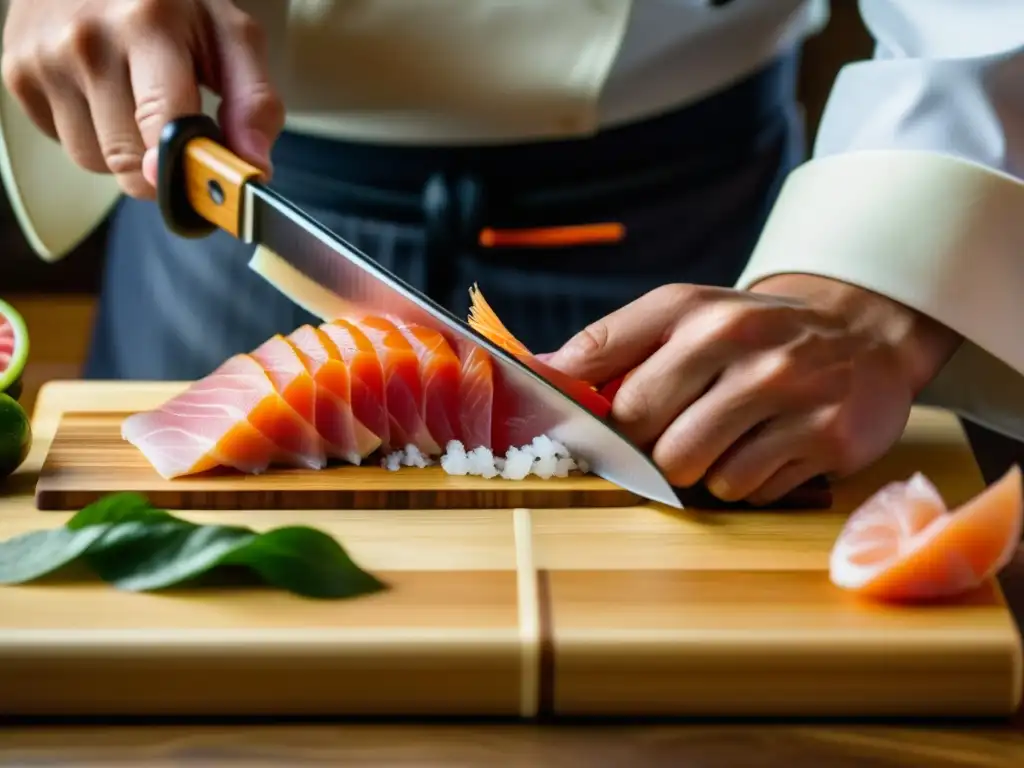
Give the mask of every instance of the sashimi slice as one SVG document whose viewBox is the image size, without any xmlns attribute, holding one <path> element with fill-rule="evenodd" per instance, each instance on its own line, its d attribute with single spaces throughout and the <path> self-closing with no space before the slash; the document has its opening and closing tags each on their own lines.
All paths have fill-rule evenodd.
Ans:
<svg viewBox="0 0 1024 768">
<path fill-rule="evenodd" d="M 323 330 L 305 324 L 288 336 L 288 340 L 295 348 L 314 382 L 315 412 L 315 423 L 317 430 L 327 443 L 329 455 L 357 465 L 380 446 L 381 440 L 353 416 L 352 401 L 352 389 L 349 371 L 337 347 Z"/>
<path fill-rule="evenodd" d="M 385 395 L 383 369 L 374 346 L 365 334 L 345 319 L 337 319 L 321 325 L 319 329 L 334 346 L 346 367 L 351 395 L 350 401 L 354 418 L 380 440 L 383 449 L 403 448 L 404 444 L 393 446 Z M 338 385 L 342 391 L 344 385 Z"/>
<path fill-rule="evenodd" d="M 430 434 L 423 418 L 423 387 L 420 379 L 419 364 L 415 351 L 393 322 L 382 317 L 369 316 L 351 321 L 370 341 L 376 350 L 383 371 L 385 391 L 385 402 L 389 418 L 390 442 L 397 449 L 411 444 L 426 455 L 438 455 L 443 451 Z"/>
<path fill-rule="evenodd" d="M 263 368 L 277 391 L 285 401 L 301 418 L 302 424 L 295 423 L 294 439 L 286 446 L 321 466 L 325 465 L 330 447 L 316 428 L 316 412 L 315 383 L 296 349 L 281 334 L 276 334 L 249 353 Z"/>
<path fill-rule="evenodd" d="M 395 325 L 409 343 L 416 355 L 419 363 L 419 374 L 422 387 L 422 416 L 428 431 L 437 445 L 445 446 L 452 440 L 462 440 L 459 402 L 460 398 L 461 362 L 452 347 L 441 333 L 428 327 L 392 319 Z"/>
<path fill-rule="evenodd" d="M 611 410 L 611 403 L 589 383 L 573 378 L 539 360 L 520 342 L 511 333 L 502 323 L 497 315 L 486 301 L 476 285 L 470 289 L 470 315 L 467 323 L 477 332 L 524 364 L 536 373 L 600 418 L 605 418 Z"/>
<path fill-rule="evenodd" d="M 954 596 L 973 589 L 996 574 L 1009 563 L 1020 543 L 1024 516 L 1024 491 L 1019 467 L 1014 466 L 1003 477 L 956 510 L 949 511 L 934 485 L 919 472 L 908 480 L 888 484 L 853 512 L 836 541 L 830 557 L 830 579 L 838 586 L 865 596 L 886 600 L 924 600 Z"/>
<path fill-rule="evenodd" d="M 251 354 L 240 354 L 228 359 L 215 373 L 221 372 L 249 378 L 253 386 L 262 391 L 265 395 L 248 414 L 248 421 L 278 447 L 278 454 L 272 459 L 272 464 L 320 469 L 326 465 L 326 458 L 322 450 L 310 451 L 310 443 L 314 441 L 310 436 L 312 426 L 285 400 L 264 368 Z"/>
<path fill-rule="evenodd" d="M 461 361 L 459 392 L 459 416 L 462 441 L 466 450 L 482 447 L 489 449 L 492 447 L 492 419 L 494 403 L 494 375 L 492 361 L 487 352 L 480 347 L 466 342 L 461 351 Z"/>
<path fill-rule="evenodd" d="M 161 476 L 168 479 L 198 473 L 223 465 L 252 475 L 265 471 L 271 463 L 297 464 L 297 457 L 280 448 L 273 438 L 283 403 L 260 365 L 246 354 L 229 359 L 216 370 L 156 409 L 131 415 L 122 423 L 122 436 L 140 451 Z"/>
</svg>

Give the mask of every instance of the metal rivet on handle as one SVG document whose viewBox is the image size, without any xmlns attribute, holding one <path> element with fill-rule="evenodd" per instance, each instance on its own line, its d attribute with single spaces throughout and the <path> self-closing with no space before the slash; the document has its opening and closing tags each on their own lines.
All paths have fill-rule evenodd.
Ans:
<svg viewBox="0 0 1024 768">
<path fill-rule="evenodd" d="M 217 180 L 212 179 L 207 182 L 207 188 L 210 199 L 217 205 L 222 205 L 225 201 L 225 194 L 223 189 Z"/>
</svg>

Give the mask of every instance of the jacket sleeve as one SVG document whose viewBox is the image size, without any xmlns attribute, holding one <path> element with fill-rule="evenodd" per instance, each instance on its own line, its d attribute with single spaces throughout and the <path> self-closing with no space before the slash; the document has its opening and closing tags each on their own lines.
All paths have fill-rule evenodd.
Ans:
<svg viewBox="0 0 1024 768">
<path fill-rule="evenodd" d="M 830 277 L 883 294 L 940 321 L 965 337 L 960 349 L 919 397 L 919 403 L 941 406 L 1006 435 L 1024 440 L 1024 61 L 1024 0 L 859 0 L 860 13 L 877 44 L 872 60 L 847 64 L 837 78 L 825 110 L 811 159 L 789 175 L 737 287 L 745 289 L 774 273 L 806 273 Z"/>
</svg>

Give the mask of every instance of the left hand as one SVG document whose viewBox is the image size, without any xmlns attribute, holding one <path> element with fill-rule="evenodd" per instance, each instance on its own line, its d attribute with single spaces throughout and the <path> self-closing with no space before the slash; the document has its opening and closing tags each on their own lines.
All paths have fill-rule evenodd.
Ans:
<svg viewBox="0 0 1024 768">
<path fill-rule="evenodd" d="M 545 361 L 569 374 L 591 382 L 607 382 L 635 368 L 614 396 L 611 417 L 627 436 L 646 449 L 674 485 L 687 488 L 703 479 L 710 491 L 723 500 L 770 503 L 818 474 L 847 475 L 875 461 L 901 437 L 914 397 L 952 355 L 961 339 L 954 332 L 902 305 L 871 292 L 828 279 L 803 275 L 788 275 L 768 279 L 747 291 L 679 284 L 659 288 L 586 328 Z"/>
</svg>

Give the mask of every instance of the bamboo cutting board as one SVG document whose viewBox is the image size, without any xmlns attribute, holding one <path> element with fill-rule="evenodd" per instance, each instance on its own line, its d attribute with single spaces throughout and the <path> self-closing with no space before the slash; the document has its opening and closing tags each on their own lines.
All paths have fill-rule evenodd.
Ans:
<svg viewBox="0 0 1024 768">
<path fill-rule="evenodd" d="M 859 602 L 829 585 L 827 555 L 846 514 L 881 483 L 922 469 L 954 505 L 979 491 L 982 481 L 956 420 L 940 411 L 917 410 L 901 444 L 875 468 L 835 487 L 833 510 L 796 512 L 670 511 L 653 505 L 574 509 L 191 511 L 186 516 L 205 521 L 243 520 L 257 529 L 296 522 L 315 525 L 335 535 L 357 561 L 391 585 L 386 592 L 349 601 L 319 602 L 257 589 L 129 594 L 89 581 L 0 588 L 0 714 L 140 714 L 647 715 L 987 715 L 1011 713 L 1020 698 L 1021 640 L 995 582 L 954 604 L 926 607 L 886 607 Z M 166 384 L 58 383 L 44 388 L 36 410 L 36 444 L 27 464 L 0 492 L 0 538 L 66 520 L 61 513 L 40 513 L 34 507 L 33 488 L 62 412 L 102 412 L 149 407 L 166 396 Z"/>
<path fill-rule="evenodd" d="M 174 510 L 313 509 L 454 509 L 513 508 L 618 507 L 640 503 L 642 498 L 597 476 L 575 474 L 565 478 L 511 480 L 447 475 L 441 467 L 405 468 L 395 473 L 368 462 L 362 466 L 340 465 L 318 470 L 275 468 L 255 477 L 224 469 L 167 481 L 160 476 L 137 448 L 121 438 L 121 423 L 131 412 L 122 410 L 102 412 L 67 412 L 62 415 L 35 488 L 37 508 L 45 510 L 77 510 L 116 490 L 143 492 L 155 505 Z M 831 504 L 831 490 L 825 480 L 816 478 L 772 505 L 781 508 L 828 508 Z M 710 495 L 700 487 L 680 491 L 685 504 L 706 504 Z M 187 386 L 185 382 L 165 385 L 168 398 Z"/>
<path fill-rule="evenodd" d="M 76 510 L 115 490 L 144 492 L 154 505 L 176 510 L 195 509 L 239 510 L 250 509 L 467 509 L 519 507 L 620 506 L 638 503 L 639 497 L 595 475 L 574 475 L 546 480 L 532 476 L 521 480 L 448 475 L 441 467 L 406 468 L 393 472 L 371 463 L 360 466 L 338 465 L 319 470 L 289 468 L 273 469 L 256 476 L 227 470 L 168 480 L 161 478 L 138 449 L 121 437 L 121 423 L 130 413 L 69 413 L 63 414 L 36 486 L 36 505 L 43 510 Z"/>
</svg>

